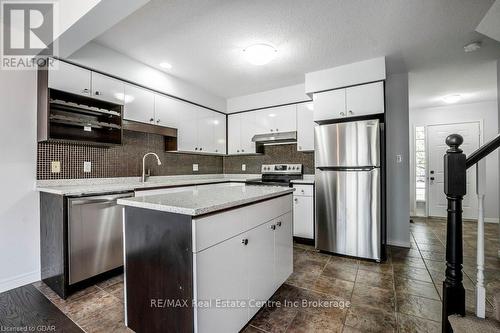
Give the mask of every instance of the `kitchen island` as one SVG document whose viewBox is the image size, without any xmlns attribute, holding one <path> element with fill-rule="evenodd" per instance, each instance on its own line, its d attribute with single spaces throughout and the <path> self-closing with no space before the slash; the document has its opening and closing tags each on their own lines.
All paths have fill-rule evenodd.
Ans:
<svg viewBox="0 0 500 333">
<path fill-rule="evenodd" d="M 285 281 L 293 271 L 292 217 L 292 188 L 284 187 L 243 185 L 214 188 L 196 189 L 173 193 L 159 194 L 118 200 L 118 204 L 125 206 L 124 223 L 125 297 L 125 309 L 127 326 L 137 332 L 162 332 L 166 330 L 178 332 L 238 332 Z"/>
</svg>

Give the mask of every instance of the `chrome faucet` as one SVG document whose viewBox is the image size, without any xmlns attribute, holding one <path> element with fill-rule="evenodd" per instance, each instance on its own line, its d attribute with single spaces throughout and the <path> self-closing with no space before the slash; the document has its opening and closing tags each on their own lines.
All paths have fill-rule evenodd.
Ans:
<svg viewBox="0 0 500 333">
<path fill-rule="evenodd" d="M 147 156 L 149 155 L 153 155 L 156 157 L 158 165 L 159 166 L 161 165 L 161 161 L 159 157 L 156 153 L 150 152 L 148 153 L 147 153 L 143 156 L 142 167 L 142 175 L 141 180 L 143 183 L 146 181 L 145 166 L 145 161 Z"/>
</svg>

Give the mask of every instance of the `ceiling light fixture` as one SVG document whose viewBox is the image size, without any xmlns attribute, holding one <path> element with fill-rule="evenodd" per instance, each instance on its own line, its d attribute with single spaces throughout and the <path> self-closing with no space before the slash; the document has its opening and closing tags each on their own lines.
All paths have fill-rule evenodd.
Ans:
<svg viewBox="0 0 500 333">
<path fill-rule="evenodd" d="M 266 44 L 260 43 L 262 44 L 254 44 L 249 46 L 243 50 L 243 54 L 247 61 L 254 65 L 258 65 L 259 66 L 264 65 L 268 63 L 273 60 L 276 56 L 278 51 L 273 46 Z"/>
<path fill-rule="evenodd" d="M 445 103 L 451 104 L 459 102 L 462 98 L 462 96 L 458 94 L 453 94 L 455 95 L 451 95 L 445 96 L 442 98 Z"/>
<path fill-rule="evenodd" d="M 160 62 L 160 67 L 164 68 L 165 69 L 171 69 L 172 67 L 172 65 L 171 64 L 166 62 L 162 62 L 161 64 Z"/>
<path fill-rule="evenodd" d="M 464 46 L 464 51 L 467 53 L 473 52 L 478 50 L 481 48 L 482 44 L 482 42 L 480 41 L 474 41 L 476 42 L 472 42 Z"/>
</svg>

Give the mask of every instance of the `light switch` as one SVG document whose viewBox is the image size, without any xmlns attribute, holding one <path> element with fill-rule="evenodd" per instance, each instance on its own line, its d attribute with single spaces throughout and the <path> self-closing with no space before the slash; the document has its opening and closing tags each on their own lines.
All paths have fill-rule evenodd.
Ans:
<svg viewBox="0 0 500 333">
<path fill-rule="evenodd" d="M 193 171 L 199 171 L 199 167 L 198 164 L 193 164 Z"/>
<path fill-rule="evenodd" d="M 61 165 L 60 161 L 51 161 L 51 173 L 60 173 L 61 171 Z"/>
<path fill-rule="evenodd" d="M 85 161 L 84 164 L 84 172 L 86 173 L 90 173 L 91 171 L 91 162 Z"/>
<path fill-rule="evenodd" d="M 396 162 L 398 163 L 402 163 L 402 155 L 396 155 Z"/>
<path fill-rule="evenodd" d="M 241 170 L 244 171 L 246 171 L 246 164 L 242 164 L 241 166 Z"/>
</svg>

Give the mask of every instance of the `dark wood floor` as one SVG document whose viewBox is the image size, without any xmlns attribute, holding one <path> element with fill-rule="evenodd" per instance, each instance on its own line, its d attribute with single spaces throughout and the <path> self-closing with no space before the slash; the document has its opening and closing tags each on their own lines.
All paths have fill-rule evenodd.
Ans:
<svg viewBox="0 0 500 333">
<path fill-rule="evenodd" d="M 5 331 L 56 332 L 64 332 L 77 333 L 84 332 L 79 327 L 45 297 L 41 292 L 31 285 L 26 285 L 0 294 L 0 331 Z"/>
</svg>

